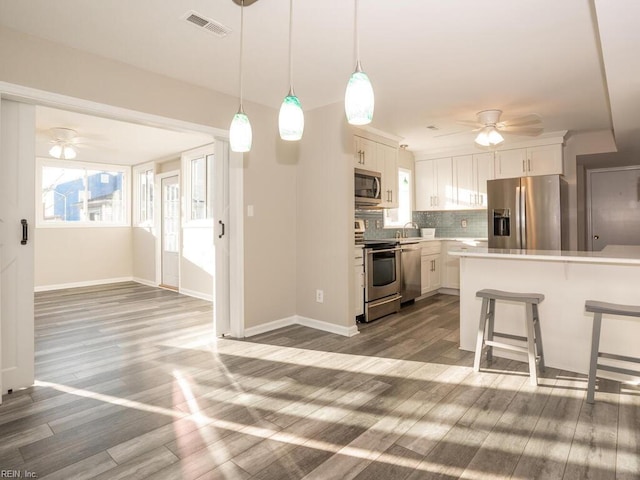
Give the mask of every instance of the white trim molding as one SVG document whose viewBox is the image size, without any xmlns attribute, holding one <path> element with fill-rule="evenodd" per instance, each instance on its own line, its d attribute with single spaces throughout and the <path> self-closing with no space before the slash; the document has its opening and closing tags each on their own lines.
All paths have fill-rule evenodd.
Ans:
<svg viewBox="0 0 640 480">
<path fill-rule="evenodd" d="M 180 288 L 178 293 L 192 297 L 198 298 L 203 300 L 213 302 L 213 295 L 207 294 L 200 292 L 188 289 Z"/>
<path fill-rule="evenodd" d="M 85 281 L 59 284 L 36 286 L 34 288 L 34 292 L 41 292 L 74 288 L 103 285 L 126 282 L 137 281 L 131 276 L 127 277 L 122 277 Z"/>
<path fill-rule="evenodd" d="M 360 334 L 356 324 L 349 327 L 337 325 L 323 321 L 297 315 L 296 315 L 268 322 L 254 327 L 244 329 L 244 337 L 251 337 L 259 334 L 266 333 L 281 328 L 293 325 L 299 325 L 330 333 L 351 337 Z"/>
</svg>

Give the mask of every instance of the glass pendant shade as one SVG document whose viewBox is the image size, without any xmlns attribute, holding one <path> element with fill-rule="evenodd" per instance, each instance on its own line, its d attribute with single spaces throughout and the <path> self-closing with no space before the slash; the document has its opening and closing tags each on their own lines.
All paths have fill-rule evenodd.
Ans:
<svg viewBox="0 0 640 480">
<path fill-rule="evenodd" d="M 487 147 L 497 145 L 503 142 L 505 140 L 495 127 L 491 126 L 483 128 L 474 141 L 479 145 Z"/>
<path fill-rule="evenodd" d="M 250 151 L 252 144 L 252 131 L 250 122 L 246 114 L 241 110 L 235 114 L 231 123 L 229 135 L 231 151 L 241 153 Z"/>
<path fill-rule="evenodd" d="M 347 118 L 349 124 L 356 125 L 365 125 L 371 123 L 373 117 L 374 107 L 374 92 L 370 81 L 367 75 L 362 71 L 358 62 L 356 69 L 349 79 L 345 95 L 345 110 Z"/>
<path fill-rule="evenodd" d="M 279 112 L 279 128 L 280 136 L 283 140 L 290 141 L 296 141 L 301 139 L 304 131 L 304 114 L 299 99 L 291 91 L 284 99 Z"/>
</svg>

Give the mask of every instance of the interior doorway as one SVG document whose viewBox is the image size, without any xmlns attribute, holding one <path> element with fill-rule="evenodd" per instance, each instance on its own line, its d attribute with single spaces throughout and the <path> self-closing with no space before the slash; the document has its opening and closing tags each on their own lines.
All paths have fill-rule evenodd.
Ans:
<svg viewBox="0 0 640 480">
<path fill-rule="evenodd" d="M 592 251 L 599 251 L 608 245 L 640 245 L 640 166 L 610 168 L 587 170 L 587 235 L 588 249 Z"/>
<path fill-rule="evenodd" d="M 167 288 L 178 291 L 180 285 L 179 268 L 180 260 L 179 256 L 180 250 L 180 192 L 179 175 L 175 174 L 161 178 L 161 269 L 162 275 L 161 286 Z"/>
</svg>

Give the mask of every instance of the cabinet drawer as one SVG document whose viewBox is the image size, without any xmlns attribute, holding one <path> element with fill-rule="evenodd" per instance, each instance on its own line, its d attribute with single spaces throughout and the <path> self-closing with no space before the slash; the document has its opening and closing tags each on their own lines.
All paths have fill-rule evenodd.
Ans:
<svg viewBox="0 0 640 480">
<path fill-rule="evenodd" d="M 434 254 L 437 254 L 441 252 L 441 242 L 439 241 L 433 241 L 431 242 L 424 242 L 420 245 L 422 246 L 421 253 L 422 256 Z"/>
</svg>

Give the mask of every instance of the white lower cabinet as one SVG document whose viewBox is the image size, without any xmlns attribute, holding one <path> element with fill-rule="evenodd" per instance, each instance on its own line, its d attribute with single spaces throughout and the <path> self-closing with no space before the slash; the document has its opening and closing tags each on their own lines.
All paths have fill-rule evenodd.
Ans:
<svg viewBox="0 0 640 480">
<path fill-rule="evenodd" d="M 364 293 L 365 286 L 363 248 L 355 247 L 354 277 L 355 279 L 355 315 L 356 317 L 364 314 Z"/>
<path fill-rule="evenodd" d="M 450 255 L 448 253 L 450 249 L 464 248 L 464 243 L 455 241 L 447 241 L 444 246 L 443 261 L 443 271 L 444 275 L 443 284 L 443 288 L 460 289 L 460 273 L 459 268 L 460 262 L 459 257 Z"/>
<path fill-rule="evenodd" d="M 428 242 L 424 244 L 422 248 L 421 265 L 421 294 L 426 294 L 436 290 L 441 287 L 441 242 L 438 241 L 434 242 Z"/>
</svg>

